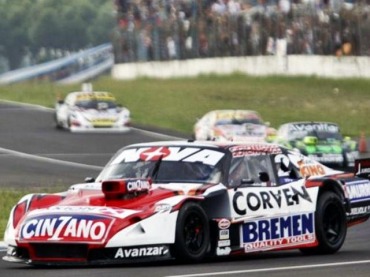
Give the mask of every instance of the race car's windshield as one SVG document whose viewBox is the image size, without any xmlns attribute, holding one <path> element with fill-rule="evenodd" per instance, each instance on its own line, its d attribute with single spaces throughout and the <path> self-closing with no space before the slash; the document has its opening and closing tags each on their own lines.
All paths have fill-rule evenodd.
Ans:
<svg viewBox="0 0 370 277">
<path fill-rule="evenodd" d="M 324 132 L 315 132 L 311 134 L 307 134 L 310 136 L 315 136 L 320 140 L 342 140 L 342 137 L 340 133 Z"/>
<path fill-rule="evenodd" d="M 77 101 L 75 105 L 80 108 L 85 109 L 94 109 L 98 110 L 113 109 L 117 107 L 117 105 L 115 102 L 107 100 L 85 100 L 81 101 Z"/>
<path fill-rule="evenodd" d="M 217 166 L 213 166 L 202 163 L 196 162 L 168 161 L 156 160 L 158 161 L 144 161 L 128 162 L 110 165 L 105 168 L 98 178 L 100 180 L 130 178 L 152 178 L 154 183 L 188 182 L 203 183 L 219 183 L 221 179 L 221 169 Z"/>
<path fill-rule="evenodd" d="M 298 132 L 293 135 L 292 136 L 293 139 L 302 139 L 308 136 L 311 136 L 316 137 L 321 141 L 328 140 L 342 140 L 342 135 L 339 133 L 325 132 L 319 131 L 314 131 L 310 132 Z"/>
<path fill-rule="evenodd" d="M 244 119 L 240 118 L 236 119 L 237 118 L 232 118 L 228 119 L 222 119 L 217 121 L 215 125 L 227 125 L 231 124 L 235 125 L 252 124 L 263 125 L 263 122 L 258 118 L 248 118 Z"/>
</svg>

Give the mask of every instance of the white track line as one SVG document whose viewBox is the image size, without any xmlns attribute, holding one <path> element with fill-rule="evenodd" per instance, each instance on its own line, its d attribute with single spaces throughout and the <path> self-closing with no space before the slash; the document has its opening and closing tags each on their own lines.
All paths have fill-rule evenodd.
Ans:
<svg viewBox="0 0 370 277">
<path fill-rule="evenodd" d="M 243 270 L 231 271 L 215 272 L 192 274 L 181 275 L 177 275 L 165 276 L 166 277 L 194 277 L 209 276 L 232 275 L 236 274 L 257 273 L 263 272 L 284 271 L 293 270 L 317 268 L 332 267 L 344 266 L 360 264 L 366 264 L 370 263 L 370 260 L 360 260 L 358 261 L 339 262 L 335 263 L 315 264 L 298 266 L 282 267 L 278 267 L 258 269 Z"/>
<path fill-rule="evenodd" d="M 76 166 L 78 167 L 92 169 L 100 170 L 104 167 L 98 166 L 90 165 L 73 162 L 66 161 L 44 157 L 36 155 L 29 154 L 13 150 L 2 148 L 0 146 L 0 151 L 2 151 L 8 154 L 12 154 L 12 155 L 24 158 L 26 158 L 41 161 L 48 162 L 56 164 L 72 166 Z"/>
<path fill-rule="evenodd" d="M 174 136 L 167 135 L 151 131 L 149 131 L 141 129 L 134 128 L 132 127 L 133 130 L 155 137 L 162 138 L 178 140 L 184 140 L 184 138 L 182 138 Z"/>
<path fill-rule="evenodd" d="M 55 164 L 70 165 L 93 169 L 101 170 L 104 167 L 83 164 L 72 162 L 65 161 L 34 155 L 29 154 L 20 152 L 14 150 L 2 148 L 0 148 L 0 151 L 4 151 L 6 153 L 37 160 L 55 163 Z M 1 102 L 3 102 L 21 106 L 30 107 L 44 111 L 53 111 L 56 109 L 46 107 L 39 105 L 24 103 L 13 101 L 0 99 Z M 179 140 L 184 139 L 174 136 L 165 135 L 163 134 L 144 130 L 135 128 L 131 128 L 137 131 L 154 137 Z"/>
<path fill-rule="evenodd" d="M 25 103 L 19 102 L 8 100 L 0 99 L 1 102 L 8 103 L 20 106 L 29 107 L 41 110 L 47 111 L 51 111 L 55 110 L 53 108 L 49 108 L 41 105 Z"/>
<path fill-rule="evenodd" d="M 131 128 L 131 129 L 154 137 L 162 138 L 179 140 L 183 140 L 185 138 L 182 138 L 174 136 L 167 135 L 159 133 L 153 131 L 149 131 L 132 127 Z M 36 109 L 38 109 L 44 111 L 55 111 L 55 109 L 54 108 L 50 108 L 39 105 L 34 104 L 24 103 L 8 100 L 6 100 L 0 99 L 1 102 L 3 102 L 21 106 L 30 107 Z"/>
</svg>

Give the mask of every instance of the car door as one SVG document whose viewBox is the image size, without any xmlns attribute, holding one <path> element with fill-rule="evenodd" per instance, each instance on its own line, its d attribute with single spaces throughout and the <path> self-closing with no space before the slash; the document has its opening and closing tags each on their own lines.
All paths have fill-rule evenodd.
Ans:
<svg viewBox="0 0 370 277">
<path fill-rule="evenodd" d="M 241 164 L 237 164 L 237 160 L 234 161 L 236 164 L 229 169 L 234 170 L 239 166 L 246 165 L 241 174 L 242 178 L 234 184 L 230 179 L 230 185 L 235 188 L 229 190 L 229 195 L 233 221 L 240 221 L 241 246 L 247 252 L 262 251 L 272 249 L 286 248 L 301 243 L 314 242 L 314 209 L 315 211 L 314 191 L 310 192 L 304 185 L 304 179 L 299 177 L 295 180 L 287 182 L 281 182 L 278 180 L 277 169 L 275 159 L 288 158 L 288 156 L 264 155 L 254 155 L 256 156 L 243 157 Z M 231 172 L 229 178 L 241 178 L 231 174 L 237 172 Z"/>
</svg>

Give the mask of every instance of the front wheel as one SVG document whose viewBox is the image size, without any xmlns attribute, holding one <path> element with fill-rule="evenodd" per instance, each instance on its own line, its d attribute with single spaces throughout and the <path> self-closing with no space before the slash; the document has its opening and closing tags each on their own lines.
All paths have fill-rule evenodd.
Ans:
<svg viewBox="0 0 370 277">
<path fill-rule="evenodd" d="M 172 249 L 173 254 L 178 260 L 193 262 L 202 260 L 205 256 L 209 248 L 210 242 L 208 217 L 201 206 L 192 202 L 188 202 L 183 205 L 179 212 L 177 222 L 175 238 L 175 243 Z"/>
<path fill-rule="evenodd" d="M 54 120 L 56 129 L 62 129 L 62 127 L 58 119 L 58 117 L 56 113 L 54 113 Z"/>
<path fill-rule="evenodd" d="M 317 209 L 315 215 L 315 222 L 316 234 L 318 242 L 318 246 L 311 248 L 302 248 L 301 251 L 306 254 L 332 254 L 338 251 L 342 246 L 346 238 L 347 230 L 346 213 L 342 202 L 340 198 L 337 194 L 333 192 L 327 191 L 322 194 L 319 198 L 317 205 Z"/>
</svg>

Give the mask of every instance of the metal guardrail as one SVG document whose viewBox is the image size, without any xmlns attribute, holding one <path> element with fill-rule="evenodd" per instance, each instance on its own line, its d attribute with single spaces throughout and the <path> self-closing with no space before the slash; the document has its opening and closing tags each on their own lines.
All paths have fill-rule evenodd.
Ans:
<svg viewBox="0 0 370 277">
<path fill-rule="evenodd" d="M 103 44 L 96 47 L 79 52 L 66 57 L 40 64 L 19 69 L 6 72 L 0 75 L 0 84 L 9 84 L 28 80 L 32 79 L 47 78 L 53 81 L 65 80 L 64 83 L 79 82 L 87 80 L 101 73 L 113 65 L 112 45 L 107 43 L 108 44 Z M 74 74 L 80 76 L 77 77 L 72 78 Z"/>
<path fill-rule="evenodd" d="M 58 84 L 66 84 L 81 83 L 87 80 L 91 79 L 112 68 L 114 64 L 114 57 L 112 56 L 112 57 L 108 58 L 104 61 L 94 66 L 90 67 L 75 74 L 69 76 L 63 79 L 57 81 Z"/>
</svg>

